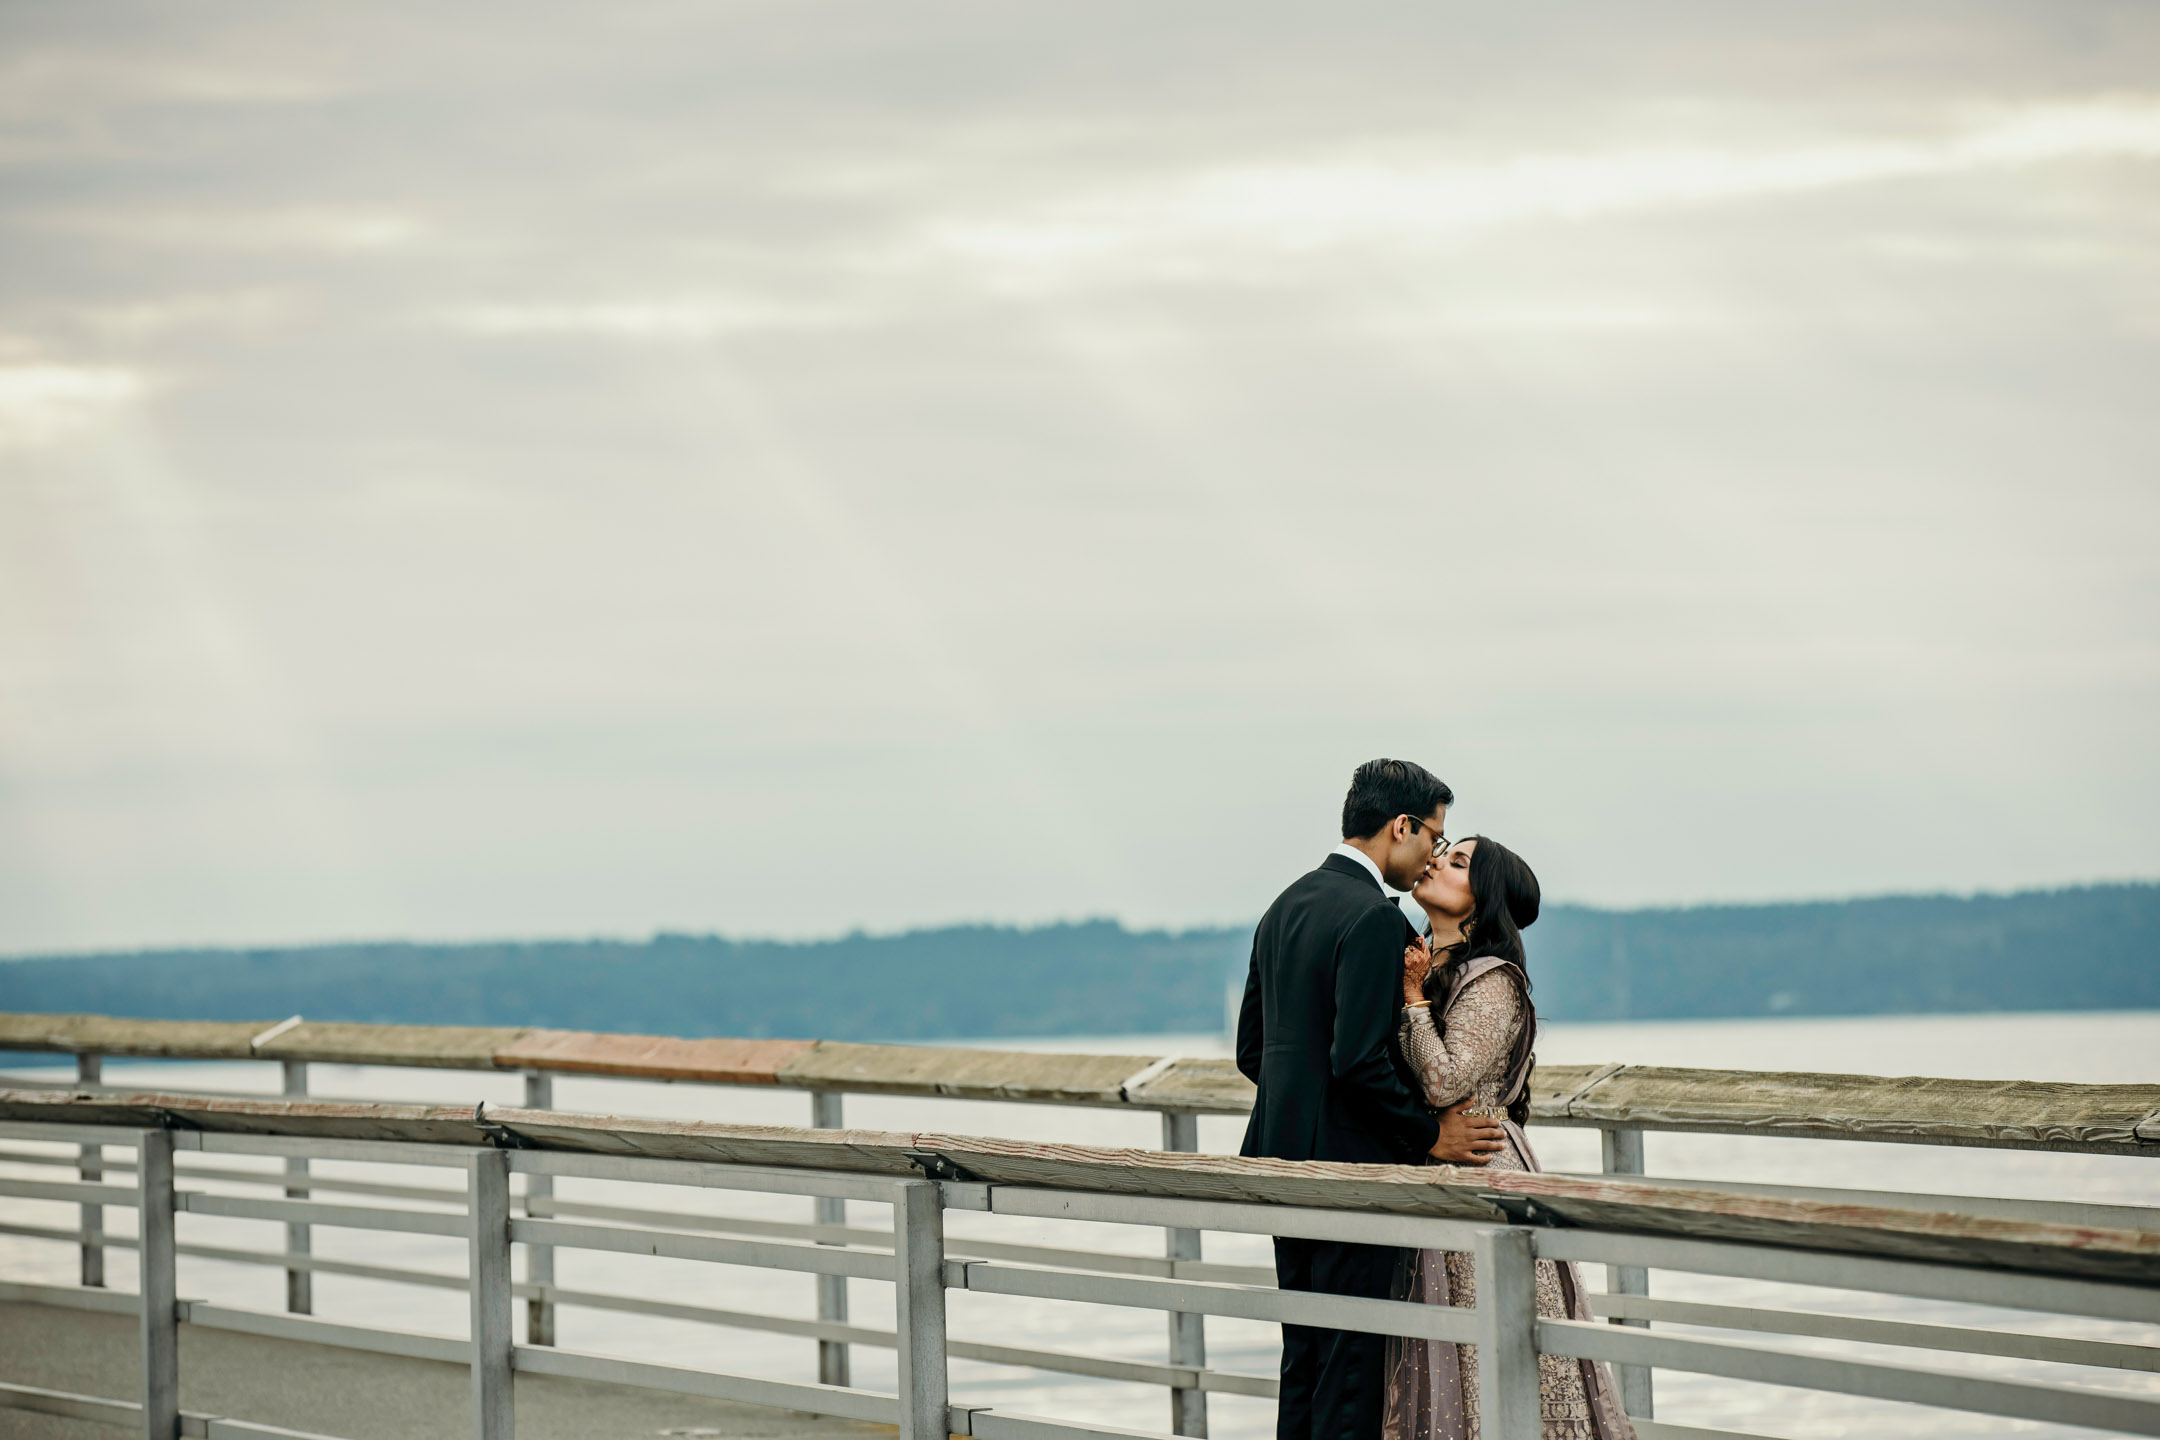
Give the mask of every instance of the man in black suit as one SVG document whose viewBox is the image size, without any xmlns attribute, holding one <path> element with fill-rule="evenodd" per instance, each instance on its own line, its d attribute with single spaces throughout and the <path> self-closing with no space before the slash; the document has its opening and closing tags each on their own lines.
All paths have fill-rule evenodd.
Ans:
<svg viewBox="0 0 2160 1440">
<path fill-rule="evenodd" d="M 1428 1154 L 1446 1162 L 1481 1164 L 1504 1143 L 1498 1121 L 1430 1113 L 1393 1046 L 1402 1002 L 1402 954 L 1415 932 L 1385 888 L 1409 891 L 1443 841 L 1450 787 L 1417 764 L 1381 759 L 1358 767 L 1344 805 L 1341 846 L 1276 899 L 1258 926 L 1237 1034 L 1237 1065 L 1258 1088 L 1242 1155 L 1362 1163 L 1417 1163 Z M 1284 1324 L 1277 1440 L 1377 1440 L 1382 1430 L 1385 1336 Z M 1387 1299 L 1402 1251 L 1393 1247 L 1280 1238 L 1275 1243 L 1279 1288 Z"/>
</svg>

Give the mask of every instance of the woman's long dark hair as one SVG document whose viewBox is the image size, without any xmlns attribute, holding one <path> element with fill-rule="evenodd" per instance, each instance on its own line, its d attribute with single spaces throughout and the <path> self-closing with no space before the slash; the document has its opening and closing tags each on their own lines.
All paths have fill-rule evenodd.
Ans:
<svg viewBox="0 0 2160 1440">
<path fill-rule="evenodd" d="M 1435 955 L 1435 963 L 1425 980 L 1425 993 L 1430 1001 L 1442 998 L 1447 981 L 1443 971 L 1454 965 L 1485 956 L 1497 956 L 1522 968 L 1527 983 L 1527 965 L 1521 930 L 1537 921 L 1542 897 L 1536 875 L 1519 856 L 1497 841 L 1485 836 L 1466 837 L 1476 842 L 1470 858 L 1469 878 L 1473 909 L 1462 925 L 1464 940 Z"/>
<path fill-rule="evenodd" d="M 1471 855 L 1468 876 L 1473 908 L 1463 924 L 1463 941 L 1434 954 L 1434 963 L 1423 984 L 1423 993 L 1433 1004 L 1433 1017 L 1445 1033 L 1443 1006 L 1457 966 L 1491 955 L 1510 962 L 1520 970 L 1524 987 L 1525 1023 L 1518 1045 L 1535 1044 L 1535 1012 L 1528 999 L 1530 983 L 1521 931 L 1537 921 L 1542 897 L 1535 873 L 1518 855 L 1490 837 L 1472 836 L 1476 843 Z M 1510 1110 L 1517 1124 L 1527 1123 L 1528 1092 Z"/>
</svg>

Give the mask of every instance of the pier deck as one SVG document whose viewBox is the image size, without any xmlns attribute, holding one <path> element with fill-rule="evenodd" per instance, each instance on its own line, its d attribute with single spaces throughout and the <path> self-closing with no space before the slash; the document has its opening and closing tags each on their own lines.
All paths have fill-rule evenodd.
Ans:
<svg viewBox="0 0 2160 1440">
<path fill-rule="evenodd" d="M 302 1342 L 180 1326 L 182 1405 L 187 1410 L 336 1435 L 343 1440 L 469 1440 L 473 1427 L 470 1371 L 465 1365 L 395 1357 Z M 892 1427 L 550 1376 L 520 1375 L 515 1381 L 519 1440 L 644 1440 L 661 1435 L 724 1437 L 728 1440 L 890 1440 Z M 0 1355 L 8 1356 L 8 1381 L 108 1398 L 133 1397 L 140 1388 L 140 1340 L 133 1316 L 0 1302 Z M 120 1432 L 106 1424 L 0 1409 L 0 1435 L 12 1440 L 108 1440 Z"/>
</svg>

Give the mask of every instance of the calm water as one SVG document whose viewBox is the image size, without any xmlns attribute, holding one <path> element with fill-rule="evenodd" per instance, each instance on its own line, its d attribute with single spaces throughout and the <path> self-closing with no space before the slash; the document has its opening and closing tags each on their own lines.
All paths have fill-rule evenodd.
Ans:
<svg viewBox="0 0 2160 1440">
<path fill-rule="evenodd" d="M 1658 1023 L 1547 1027 L 1539 1053 L 1553 1063 L 1589 1061 L 2160 1084 L 2160 1013 Z M 2066 1198 L 2160 1206 L 2160 1164 L 2136 1160 L 1740 1137 L 1649 1137 L 1652 1174 L 1968 1194 Z M 1661 1373 L 1657 1393 L 1660 1419 L 1800 1439 L 1847 1435 L 1982 1436 L 2087 1433 L 1729 1381 Z M 568 1347 L 801 1380 L 814 1380 L 814 1345 L 806 1340 L 574 1309 L 560 1312 L 559 1342 Z M 732 1309 L 809 1317 L 814 1312 L 811 1277 L 630 1257 L 561 1252 L 557 1277 L 563 1286 L 665 1296 Z M 1140 1359 L 1163 1356 L 1164 1322 L 1149 1312 L 958 1293 L 950 1301 L 954 1335 Z M 848 1097 L 849 1123 L 1122 1145 L 1160 1144 L 1155 1117 L 957 1101 Z M 1654 1294 L 1748 1304 L 1795 1305 L 1863 1314 L 2160 1343 L 2160 1329 L 1654 1272 Z M 1160 1390 L 955 1361 L 954 1397 L 1014 1409 L 1155 1430 L 1167 1424 L 1167 1396 Z M 790 1124 L 807 1122 L 805 1095 L 558 1078 L 556 1103 L 564 1109 Z M 324 1274 L 315 1279 L 318 1315 L 445 1334 L 463 1333 L 463 1296 Z M 516 1076 L 315 1066 L 317 1094 L 517 1104 L 522 1093 Z M 1856 1353 L 2003 1378 L 2068 1379 L 2102 1388 L 2160 1394 L 2157 1376 L 1796 1340 L 1774 1342 L 1817 1353 Z M 558 1181 L 561 1195 L 774 1218 L 808 1219 L 808 1200 Z M 953 1214 L 951 1232 L 1160 1254 L 1160 1232 Z M 318 1229 L 317 1253 L 458 1273 L 463 1244 L 439 1238 Z M 283 1304 L 279 1272 L 182 1257 L 181 1293 L 272 1310 Z M 114 1080 L 150 1088 L 183 1081 L 235 1090 L 275 1088 L 272 1066 L 223 1064 L 114 1066 Z M 1271 1374 L 1277 1359 L 1272 1326 L 1211 1318 L 1209 1360 L 1220 1369 Z M 1011 1048 L 1217 1055 L 1227 1052 L 1222 1036 L 1149 1036 L 997 1043 Z M 0 1277 L 72 1283 L 73 1252 L 57 1245 L 0 1236 Z M 1210 1398 L 1214 1434 L 1234 1439 L 1272 1434 L 1268 1403 L 1216 1395 Z M 1595 1170 L 1595 1131 L 1534 1131 L 1547 1169 Z M 190 1234 L 200 1242 L 268 1248 L 276 1234 L 269 1224 L 192 1217 Z M 861 1323 L 890 1324 L 890 1286 L 851 1281 L 852 1313 Z M 1207 1258 L 1265 1264 L 1265 1240 L 1209 1234 Z M 857 1383 L 892 1389 L 893 1353 L 857 1347 Z M 72 1208 L 1 1200 L 8 1217 L 41 1224 L 68 1224 Z M 1203 1149 L 1234 1152 L 1242 1120 L 1202 1118 Z M 319 1172 L 421 1179 L 422 1171 L 318 1162 Z M 851 1205 L 855 1224 L 884 1224 L 882 1206 Z"/>
</svg>

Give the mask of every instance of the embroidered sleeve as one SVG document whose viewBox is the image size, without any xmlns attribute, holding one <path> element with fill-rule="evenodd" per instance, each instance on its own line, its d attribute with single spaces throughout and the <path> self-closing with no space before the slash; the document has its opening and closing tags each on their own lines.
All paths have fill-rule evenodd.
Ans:
<svg viewBox="0 0 2160 1440">
<path fill-rule="evenodd" d="M 1494 970 L 1472 981 L 1460 994 L 1446 1016 L 1447 1028 L 1443 1039 L 1429 1008 L 1406 1009 L 1399 1029 L 1404 1055 L 1417 1075 L 1428 1104 L 1441 1108 L 1471 1095 L 1481 1083 L 1497 1078 L 1509 1055 L 1520 1025 L 1521 1007 L 1514 983 L 1506 973 Z"/>
</svg>

